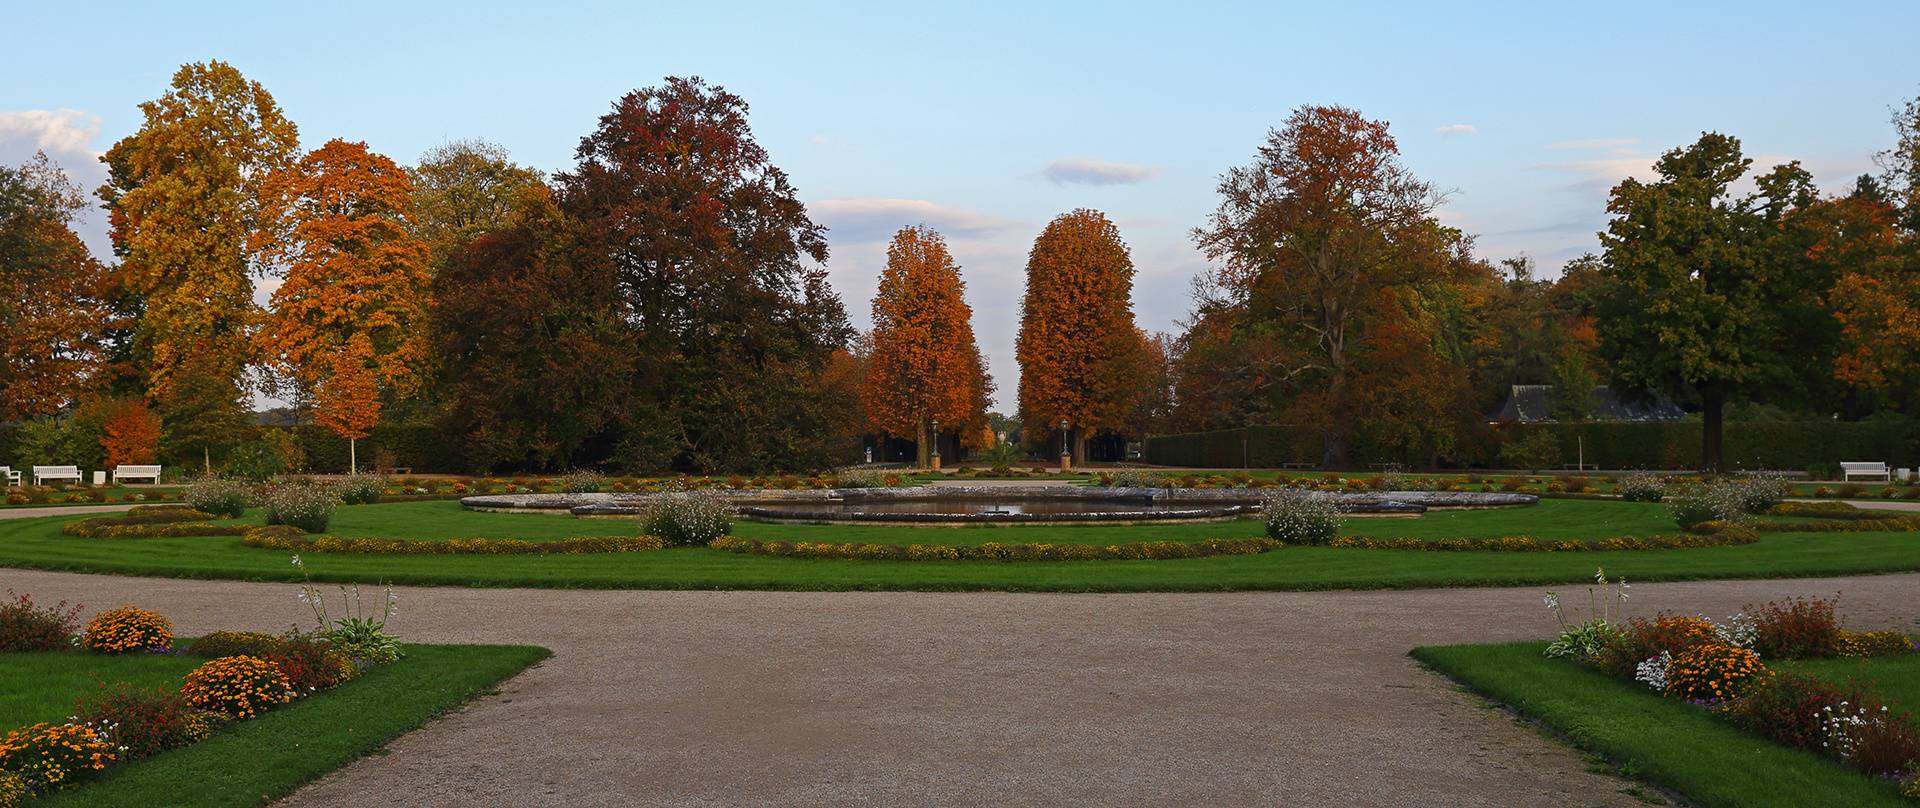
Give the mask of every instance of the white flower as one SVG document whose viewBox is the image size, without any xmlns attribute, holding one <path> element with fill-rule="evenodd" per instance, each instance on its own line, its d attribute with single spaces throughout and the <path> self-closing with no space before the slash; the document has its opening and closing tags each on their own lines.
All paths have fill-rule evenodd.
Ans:
<svg viewBox="0 0 1920 808">
<path fill-rule="evenodd" d="M 297 554 L 292 556 L 292 565 L 299 566 L 303 566 L 300 558 Z"/>
</svg>

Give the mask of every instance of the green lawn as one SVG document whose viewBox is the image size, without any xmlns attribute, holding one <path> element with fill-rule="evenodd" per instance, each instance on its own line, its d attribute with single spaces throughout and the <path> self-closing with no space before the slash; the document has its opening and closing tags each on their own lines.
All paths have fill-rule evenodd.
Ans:
<svg viewBox="0 0 1920 808">
<path fill-rule="evenodd" d="M 550 654 L 545 649 L 525 646 L 407 645 L 404 660 L 374 669 L 340 687 L 228 726 L 198 744 L 109 768 L 96 778 L 32 804 L 49 808 L 115 808 L 138 805 L 144 808 L 253 806 L 284 796 L 304 784 L 379 749 L 393 739 L 462 704 Z M 41 721 L 64 722 L 74 698 L 97 687 L 87 674 L 97 673 L 103 681 L 131 681 L 144 686 L 178 687 L 185 674 L 206 660 L 190 657 L 148 656 L 105 657 L 80 653 L 0 654 L 0 680 L 9 683 L 5 691 L 32 690 L 33 697 L 0 703 L 7 729 Z M 32 688 L 15 685 L 34 681 Z"/>
<path fill-rule="evenodd" d="M 1467 687 L 1564 733 L 1574 744 L 1613 760 L 1626 772 L 1679 793 L 1703 808 L 1819 808 L 1829 806 L 1860 808 L 1911 806 L 1889 783 L 1867 778 L 1841 765 L 1804 751 L 1784 748 L 1713 718 L 1703 709 L 1657 695 L 1645 688 L 1568 662 L 1541 657 L 1546 642 L 1414 648 L 1412 656 L 1452 676 Z M 1827 675 L 1869 678 L 1887 695 L 1909 705 L 1920 699 L 1920 657 L 1871 660 L 1829 660 L 1773 666 Z"/>
<path fill-rule="evenodd" d="M 1008 562 L 987 561 L 907 562 L 805 560 L 729 554 L 701 547 L 640 553 L 536 556 L 388 556 L 308 554 L 306 566 L 316 580 L 436 585 L 667 589 L 1125 591 L 1291 590 L 1543 585 L 1590 579 L 1596 566 L 1636 581 L 1823 576 L 1920 570 L 1920 533 L 1779 534 L 1752 545 L 1702 549 L 1589 553 L 1456 553 L 1292 547 L 1261 555 L 1158 561 Z M 82 539 L 58 532 L 71 516 L 0 521 L 0 566 L 170 577 L 297 581 L 286 552 L 241 547 L 236 537 L 149 539 Z M 1353 519 L 1346 533 L 1420 537 L 1528 535 L 1543 539 L 1591 538 L 1676 532 L 1660 506 L 1609 501 L 1548 500 L 1529 508 L 1434 512 L 1421 519 Z M 1214 524 L 1091 527 L 905 528 L 736 523 L 735 533 L 749 538 L 887 543 L 1072 542 L 1111 543 L 1257 536 L 1260 524 L 1245 520 Z M 543 540 L 582 535 L 631 535 L 636 526 L 629 520 L 583 520 L 559 516 L 476 513 L 448 500 L 342 507 L 329 531 L 338 535 L 425 539 L 473 537 Z"/>
</svg>

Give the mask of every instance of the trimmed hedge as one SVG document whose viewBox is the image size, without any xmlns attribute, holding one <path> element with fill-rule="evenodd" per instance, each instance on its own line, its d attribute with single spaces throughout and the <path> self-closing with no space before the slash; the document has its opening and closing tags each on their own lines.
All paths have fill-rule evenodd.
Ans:
<svg viewBox="0 0 1920 808">
<path fill-rule="evenodd" d="M 1722 454 L 1729 468 L 1799 470 L 1818 463 L 1878 460 L 1893 466 L 1913 466 L 1920 455 L 1920 423 L 1904 419 L 1853 422 L 1725 423 Z M 1503 440 L 1449 460 L 1471 467 L 1504 467 L 1498 451 L 1506 442 L 1517 442 L 1542 431 L 1555 435 L 1563 463 L 1574 463 L 1584 449 L 1585 462 L 1607 469 L 1691 469 L 1700 467 L 1703 423 L 1696 421 L 1658 423 L 1602 422 L 1510 424 L 1498 431 Z M 1252 468 L 1274 468 L 1286 463 L 1317 463 L 1320 458 L 1320 435 L 1303 427 L 1267 425 L 1238 429 L 1148 437 L 1145 443 L 1145 460 L 1150 464 L 1202 468 L 1239 468 L 1244 462 Z M 1405 460 L 1384 447 L 1374 450 L 1355 444 L 1353 461 Z"/>
</svg>

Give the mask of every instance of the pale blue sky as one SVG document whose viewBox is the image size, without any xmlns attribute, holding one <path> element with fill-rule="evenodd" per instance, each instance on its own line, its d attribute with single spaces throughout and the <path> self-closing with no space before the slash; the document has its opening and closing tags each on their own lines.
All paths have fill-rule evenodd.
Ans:
<svg viewBox="0 0 1920 808">
<path fill-rule="evenodd" d="M 140 126 L 139 103 L 160 96 L 183 62 L 224 59 L 272 92 L 311 149 L 336 136 L 359 141 L 405 164 L 446 139 L 482 137 L 506 147 L 517 161 L 552 172 L 569 168 L 574 147 L 618 96 L 671 75 L 699 75 L 747 100 L 755 134 L 830 232 L 832 278 L 856 323 L 864 326 L 887 240 L 898 227 L 923 221 L 949 234 L 1005 410 L 1011 410 L 1018 378 L 1012 350 L 1026 249 L 1049 218 L 1077 207 L 1098 208 L 1119 224 L 1138 268 L 1134 309 L 1146 329 L 1172 331 L 1188 309 L 1187 281 L 1206 266 L 1187 235 L 1214 209 L 1218 174 L 1249 161 L 1267 133 L 1300 104 L 1342 104 L 1389 123 L 1414 174 L 1456 191 L 1441 216 L 1478 237 L 1479 252 L 1494 260 L 1526 251 L 1549 270 L 1597 244 L 1607 188 L 1708 129 L 1740 137 L 1758 166 L 1799 158 L 1826 190 L 1841 190 L 1893 141 L 1889 107 L 1920 94 L 1920 2 L 1798 3 L 1167 4 L 627 3 L 326 3 L 288 11 L 260 3 L 35 3 L 7 0 L 8 46 L 0 54 L 0 160 L 14 165 L 41 147 L 93 186 L 103 177 L 90 158 Z M 94 214 L 87 228 L 95 245 L 105 216 Z"/>
</svg>

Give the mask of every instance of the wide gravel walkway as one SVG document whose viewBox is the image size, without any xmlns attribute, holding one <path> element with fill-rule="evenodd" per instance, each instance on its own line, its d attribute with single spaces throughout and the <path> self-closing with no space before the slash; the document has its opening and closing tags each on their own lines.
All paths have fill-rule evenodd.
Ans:
<svg viewBox="0 0 1920 808">
<path fill-rule="evenodd" d="M 286 799 L 294 806 L 1387 806 L 1636 806 L 1620 781 L 1586 772 L 1579 756 L 1463 694 L 1404 655 L 1411 646 L 1547 638 L 1555 627 L 1538 588 L 1306 593 L 1121 594 L 665 592 L 409 588 L 391 629 L 418 643 L 533 643 L 554 649 L 555 657 L 505 684 L 504 692 L 392 743 L 392 754 L 364 759 Z M 0 587 L 84 604 L 87 614 L 129 603 L 165 612 L 183 635 L 230 628 L 279 632 L 312 622 L 293 585 L 169 580 L 0 569 Z M 1743 605 L 1794 595 L 1841 596 L 1853 627 L 1920 629 L 1920 575 L 1634 585 L 1628 613 L 1731 614 Z"/>
</svg>

